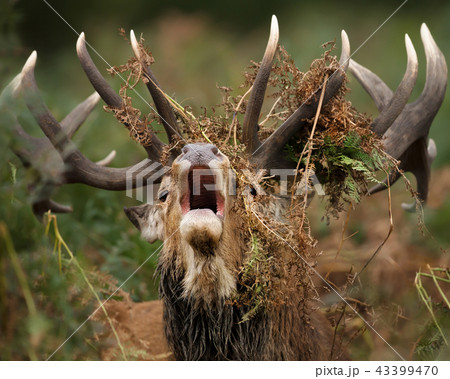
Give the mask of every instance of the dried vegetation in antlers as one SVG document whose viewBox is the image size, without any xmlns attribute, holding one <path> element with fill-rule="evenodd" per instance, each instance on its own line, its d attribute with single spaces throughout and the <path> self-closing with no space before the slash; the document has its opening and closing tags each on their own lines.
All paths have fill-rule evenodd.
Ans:
<svg viewBox="0 0 450 379">
<path fill-rule="evenodd" d="M 240 273 L 240 284 L 247 291 L 241 291 L 234 301 L 238 304 L 250 305 L 251 311 L 243 318 L 251 318 L 259 308 L 290 302 L 292 291 L 303 294 L 294 299 L 314 299 L 313 288 L 306 272 L 310 271 L 311 253 L 309 248 L 316 243 L 310 232 L 306 212 L 307 195 L 286 198 L 285 220 L 271 216 L 272 196 L 280 183 L 262 171 L 257 174 L 244 153 L 245 147 L 239 140 L 241 133 L 241 115 L 245 114 L 249 92 L 261 64 L 252 61 L 240 90 L 243 95 L 235 95 L 230 87 L 218 87 L 222 94 L 222 102 L 210 109 L 203 108 L 202 115 L 194 116 L 189 107 L 182 107 L 171 98 L 165 95 L 177 113 L 177 121 L 185 139 L 190 143 L 207 142 L 215 144 L 227 156 L 236 175 L 237 193 L 233 211 L 241 215 L 245 223 L 245 231 L 248 250 L 247 259 Z M 336 96 L 319 109 L 319 113 L 285 146 L 286 153 L 297 164 L 298 178 L 313 170 L 325 187 L 327 206 L 327 215 L 337 216 L 346 203 L 358 202 L 362 194 L 367 192 L 368 181 L 377 181 L 373 174 L 378 169 L 387 172 L 396 166 L 396 162 L 383 155 L 379 138 L 370 130 L 370 119 L 353 108 L 345 98 L 347 88 L 344 83 Z M 339 66 L 337 59 L 331 54 L 335 43 L 329 42 L 323 46 L 328 48 L 320 59 L 315 60 L 306 74 L 300 71 L 284 48 L 279 45 L 268 86 L 267 95 L 271 100 L 272 104 L 269 112 L 259 120 L 261 141 L 265 139 L 303 103 L 308 103 L 313 94 L 320 91 Z M 112 110 L 120 122 L 127 121 L 133 139 L 144 145 L 150 143 L 147 131 L 159 117 L 154 110 L 142 117 L 140 111 L 133 107 L 128 91 L 140 81 L 148 81 L 138 60 L 131 58 L 126 64 L 110 70 L 111 74 L 128 72 L 128 76 L 120 91 L 125 105 L 121 110 Z M 140 51 L 148 65 L 155 61 L 140 39 Z M 298 188 L 298 179 L 290 183 L 292 194 Z M 166 146 L 166 151 L 178 147 L 178 140 Z M 256 188 L 256 196 L 250 196 L 249 187 Z M 292 248 L 287 251 L 286 244 Z"/>
</svg>

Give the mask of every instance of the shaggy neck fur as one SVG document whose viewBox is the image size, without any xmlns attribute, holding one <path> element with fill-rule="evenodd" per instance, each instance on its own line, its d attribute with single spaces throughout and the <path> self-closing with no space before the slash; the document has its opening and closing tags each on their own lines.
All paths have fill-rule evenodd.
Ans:
<svg viewBox="0 0 450 379">
<path fill-rule="evenodd" d="M 265 348 L 268 344 L 270 333 L 269 321 L 266 315 L 259 315 L 253 319 L 251 323 L 240 323 L 242 317 L 247 310 L 229 304 L 224 300 L 208 303 L 199 303 L 198 299 L 183 296 L 182 282 L 184 273 L 175 277 L 171 273 L 164 269 L 161 273 L 160 293 L 164 303 L 165 333 L 170 346 L 177 360 L 245 360 L 264 359 L 265 353 Z"/>
<path fill-rule="evenodd" d="M 251 320 L 243 322 L 241 317 L 249 311 L 247 307 L 234 305 L 226 299 L 205 303 L 183 295 L 183 271 L 174 276 L 175 270 L 161 269 L 160 295 L 164 303 L 164 327 L 167 340 L 177 360 L 327 360 L 331 358 L 332 338 L 331 328 L 324 328 L 327 322 L 320 314 L 313 314 L 311 318 L 300 315 L 298 311 L 286 305 L 280 305 L 269 311 L 260 310 Z"/>
</svg>

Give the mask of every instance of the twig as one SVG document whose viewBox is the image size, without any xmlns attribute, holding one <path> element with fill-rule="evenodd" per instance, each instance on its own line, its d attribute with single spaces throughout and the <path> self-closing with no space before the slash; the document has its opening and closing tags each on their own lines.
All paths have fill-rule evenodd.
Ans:
<svg viewBox="0 0 450 379">
<path fill-rule="evenodd" d="M 260 125 L 264 125 L 264 123 L 268 121 L 274 110 L 276 106 L 281 99 L 282 97 L 280 96 L 274 103 L 272 107 L 268 113 L 266 117 L 263 121 L 258 124 Z"/>
</svg>

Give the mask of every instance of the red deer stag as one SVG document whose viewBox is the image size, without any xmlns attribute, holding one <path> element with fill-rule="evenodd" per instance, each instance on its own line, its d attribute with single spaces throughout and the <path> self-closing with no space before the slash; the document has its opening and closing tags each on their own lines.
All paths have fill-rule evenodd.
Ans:
<svg viewBox="0 0 450 379">
<path fill-rule="evenodd" d="M 21 72 L 8 89 L 13 97 L 21 94 L 47 139 L 34 139 L 24 132 L 13 114 L 11 121 L 16 134 L 32 147 L 13 147 L 26 166 L 30 166 L 46 152 L 50 152 L 48 171 L 38 169 L 45 184 L 34 204 L 34 212 L 41 217 L 45 211 L 66 212 L 71 208 L 53 202 L 49 197 L 55 187 L 71 183 L 81 183 L 106 190 L 126 190 L 128 185 L 139 186 L 136 176 L 150 177 L 149 163 L 165 161 L 171 168 L 161 179 L 156 202 L 126 209 L 126 214 L 148 242 L 163 240 L 164 244 L 159 257 L 160 291 L 161 301 L 150 304 L 163 319 L 165 337 L 175 358 L 180 360 L 219 359 L 246 360 L 325 360 L 345 357 L 333 344 L 333 331 L 324 316 L 314 308 L 309 266 L 301 261 L 292 269 L 292 262 L 272 267 L 270 259 L 257 264 L 268 264 L 272 276 L 269 282 L 277 288 L 277 301 L 255 308 L 251 302 L 239 301 L 241 294 L 248 290 L 243 268 L 253 252 L 249 245 L 259 242 L 249 236 L 245 210 L 239 209 L 242 204 L 259 209 L 260 218 L 275 220 L 278 226 L 274 233 L 281 236 L 288 226 L 290 218 L 285 215 L 290 202 L 280 196 L 268 195 L 270 201 L 258 203 L 263 191 L 259 184 L 258 170 L 295 169 L 296 163 L 289 159 L 284 148 L 314 117 L 321 103 L 325 106 L 337 95 L 344 83 L 348 68 L 372 98 L 380 111 L 379 115 L 370 125 L 373 132 L 381 138 L 386 153 L 400 161 L 400 168 L 416 175 L 419 200 L 426 201 L 431 162 L 436 152 L 431 139 L 427 148 L 427 138 L 431 124 L 443 100 L 446 87 L 447 69 L 445 60 L 426 26 L 422 24 L 421 33 L 427 60 L 426 84 L 421 96 L 411 104 L 407 103 L 417 77 L 418 65 L 413 45 L 406 35 L 407 70 L 395 93 L 375 74 L 350 59 L 350 46 L 346 33 L 342 31 L 342 48 L 339 65 L 329 77 L 323 90 L 319 89 L 262 142 L 259 130 L 259 118 L 278 43 L 278 24 L 274 16 L 266 50 L 253 83 L 242 124 L 240 142 L 245 149 L 240 156 L 248 161 L 253 173 L 247 173 L 247 183 L 236 195 L 228 186 L 236 173 L 228 157 L 215 144 L 197 142 L 185 144 L 181 151 L 173 147 L 190 137 L 183 134 L 179 116 L 157 82 L 133 33 L 131 37 L 132 48 L 145 76 L 147 85 L 170 144 L 166 146 L 151 129 L 132 127 L 126 119 L 121 120 L 136 138 L 141 139 L 149 159 L 129 168 L 111 168 L 88 160 L 71 141 L 71 137 L 96 104 L 98 96 L 92 95 L 59 124 L 42 101 L 34 76 L 36 53 L 32 53 Z M 118 112 L 125 107 L 123 98 L 112 90 L 92 61 L 86 48 L 84 33 L 77 41 L 77 52 L 82 66 L 93 87 L 109 108 Z M 268 244 L 273 250 L 269 255 L 283 258 L 304 252 L 304 246 L 286 246 L 282 240 Z M 152 325 L 136 325 L 136 330 L 152 331 Z M 400 175 L 395 171 L 388 180 L 392 184 Z M 257 292 L 262 290 L 250 282 L 250 287 Z M 371 194 L 387 186 L 378 185 Z M 133 172 L 132 182 L 127 177 L 127 172 Z M 244 199 L 244 203 L 236 203 L 239 196 Z M 162 335 L 159 328 L 154 335 Z"/>
</svg>

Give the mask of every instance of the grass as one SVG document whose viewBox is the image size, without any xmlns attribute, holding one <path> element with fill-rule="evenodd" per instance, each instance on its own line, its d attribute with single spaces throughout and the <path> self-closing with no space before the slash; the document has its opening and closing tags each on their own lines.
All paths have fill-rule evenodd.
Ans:
<svg viewBox="0 0 450 379">
<path fill-rule="evenodd" d="M 431 316 L 435 327 L 438 330 L 440 337 L 447 347 L 450 345 L 447 339 L 448 330 L 442 329 L 435 313 L 440 304 L 450 310 L 450 302 L 441 286 L 445 284 L 448 288 L 450 284 L 450 273 L 449 269 L 439 268 L 431 268 L 428 264 L 427 266 L 429 273 L 419 272 L 416 274 L 415 284 L 417 291 L 422 302 L 425 305 Z M 423 278 L 431 278 L 434 285 L 441 299 L 441 302 L 433 301 L 422 281 Z"/>
<path fill-rule="evenodd" d="M 4 222 L 0 222 L 0 236 L 2 239 L 13 267 L 14 273 L 17 277 L 22 294 L 26 304 L 29 320 L 36 320 L 38 312 L 34 301 L 30 287 L 28 283 L 26 274 L 22 267 L 21 263 L 12 241 L 11 236 Z M 30 360 L 38 360 L 34 344 L 30 342 L 28 350 L 28 356 Z M 30 322 L 30 339 L 33 339 L 33 335 L 37 332 Z"/>
</svg>

